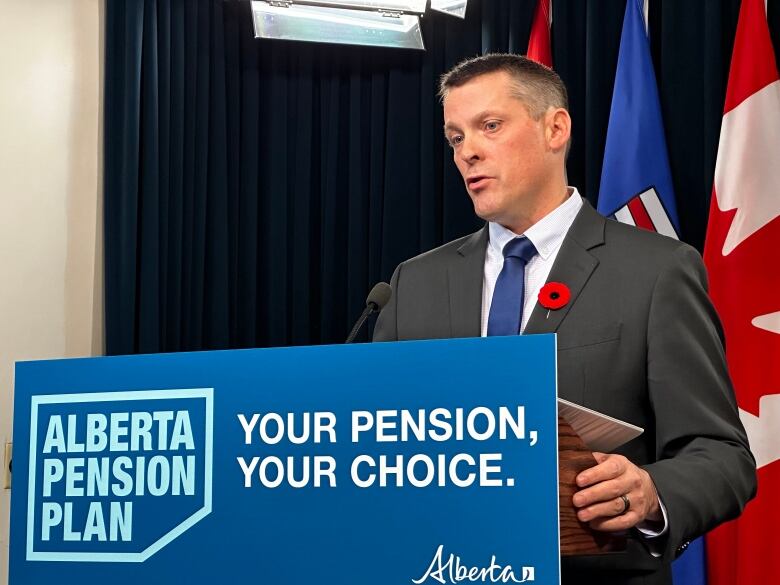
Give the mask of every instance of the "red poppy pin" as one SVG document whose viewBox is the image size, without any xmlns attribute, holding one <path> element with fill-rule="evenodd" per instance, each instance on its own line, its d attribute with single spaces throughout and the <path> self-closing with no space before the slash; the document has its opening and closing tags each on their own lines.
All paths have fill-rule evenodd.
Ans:
<svg viewBox="0 0 780 585">
<path fill-rule="evenodd" d="M 547 282 L 541 289 L 538 296 L 539 303 L 545 308 L 549 310 L 556 310 L 562 308 L 569 302 L 571 295 L 570 290 L 565 284 L 558 282 Z"/>
</svg>

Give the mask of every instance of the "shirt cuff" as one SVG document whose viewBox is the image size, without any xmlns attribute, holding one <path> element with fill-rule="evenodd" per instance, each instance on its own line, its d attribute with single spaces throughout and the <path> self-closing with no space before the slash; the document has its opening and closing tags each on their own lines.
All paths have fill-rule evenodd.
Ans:
<svg viewBox="0 0 780 585">
<path fill-rule="evenodd" d="M 650 539 L 660 537 L 668 532 L 668 521 L 667 512 L 662 500 L 658 496 L 658 501 L 662 516 L 662 525 L 658 531 L 658 523 L 641 522 L 635 526 L 644 538 Z"/>
<path fill-rule="evenodd" d="M 659 523 L 652 523 L 652 528 L 649 522 L 642 522 L 636 525 L 636 528 L 642 537 L 652 557 L 658 558 L 662 556 L 663 548 L 663 543 L 655 540 L 668 532 L 668 521 L 667 512 L 662 500 L 658 497 L 659 506 L 663 517 L 662 521 L 663 523 L 660 531 L 656 529 Z"/>
</svg>

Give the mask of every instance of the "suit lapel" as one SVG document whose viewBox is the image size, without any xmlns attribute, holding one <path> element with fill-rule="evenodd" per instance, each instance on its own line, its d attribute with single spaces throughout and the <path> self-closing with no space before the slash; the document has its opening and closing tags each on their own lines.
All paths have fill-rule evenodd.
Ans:
<svg viewBox="0 0 780 585">
<path fill-rule="evenodd" d="M 606 220 L 593 209 L 585 199 L 583 205 L 569 231 L 564 239 L 548 278 L 546 282 L 561 282 L 570 288 L 571 300 L 559 310 L 547 310 L 537 302 L 533 310 L 524 332 L 528 334 L 556 332 L 574 304 L 599 262 L 597 258 L 591 254 L 589 250 L 604 244 L 604 229 Z"/>
<path fill-rule="evenodd" d="M 466 238 L 465 242 L 457 249 L 457 256 L 453 257 L 448 266 L 448 282 L 449 292 L 451 337 L 479 337 L 481 333 L 482 290 L 486 249 L 488 238 L 488 230 L 487 225 L 482 229 Z"/>
</svg>

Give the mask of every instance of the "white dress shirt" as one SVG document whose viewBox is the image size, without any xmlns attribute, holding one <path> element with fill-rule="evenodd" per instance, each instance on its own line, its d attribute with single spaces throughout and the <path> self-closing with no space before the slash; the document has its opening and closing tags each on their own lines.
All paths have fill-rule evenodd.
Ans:
<svg viewBox="0 0 780 585">
<path fill-rule="evenodd" d="M 571 194 L 564 202 L 522 234 L 517 234 L 497 223 L 489 222 L 489 242 L 485 258 L 483 282 L 481 326 L 481 336 L 487 336 L 488 321 L 495 285 L 504 263 L 503 248 L 509 241 L 521 235 L 527 237 L 534 245 L 538 253 L 527 264 L 525 270 L 525 285 L 521 331 L 525 329 L 541 288 L 546 282 L 563 240 L 584 203 L 576 188 L 570 188 Z"/>
</svg>

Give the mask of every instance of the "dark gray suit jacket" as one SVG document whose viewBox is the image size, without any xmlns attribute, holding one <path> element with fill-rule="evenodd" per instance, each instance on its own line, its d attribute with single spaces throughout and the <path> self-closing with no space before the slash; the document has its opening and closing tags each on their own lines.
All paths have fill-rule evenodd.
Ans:
<svg viewBox="0 0 780 585">
<path fill-rule="evenodd" d="M 657 543 L 664 549 L 660 559 L 650 555 L 642 539 L 630 539 L 627 552 L 563 559 L 563 582 L 600 583 L 671 583 L 669 564 L 687 546 L 687 542 L 722 522 L 737 516 L 755 491 L 755 465 L 738 412 L 727 372 L 719 322 L 706 292 L 706 273 L 699 254 L 687 244 L 602 218 L 586 201 L 564 240 L 548 280 L 565 283 L 573 293 L 570 302 L 560 310 L 549 312 L 537 303 L 524 333 L 558 333 L 559 396 L 645 428 L 645 433 L 618 451 L 649 472 L 668 513 L 669 533 Z M 483 272 L 488 235 L 486 228 L 400 264 L 392 277 L 393 296 L 380 315 L 374 333 L 374 341 L 467 337 L 480 336 Z"/>
</svg>

